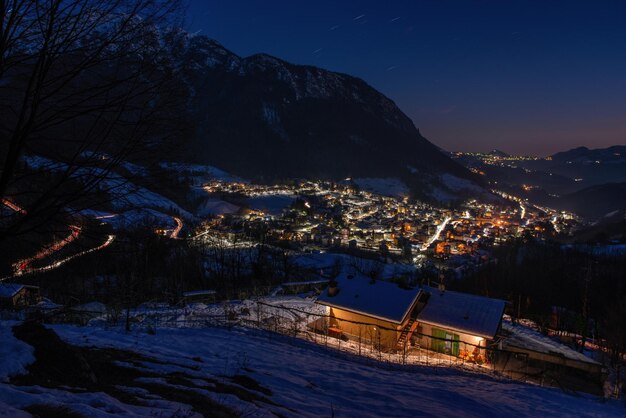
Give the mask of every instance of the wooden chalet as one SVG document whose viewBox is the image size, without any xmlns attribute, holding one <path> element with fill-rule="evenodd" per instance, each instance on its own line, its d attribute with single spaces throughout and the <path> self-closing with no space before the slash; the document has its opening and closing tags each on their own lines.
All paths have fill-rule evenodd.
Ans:
<svg viewBox="0 0 626 418">
<path fill-rule="evenodd" d="M 409 289 L 401 287 L 395 283 L 384 281 L 373 281 L 363 276 L 353 277 L 342 275 L 318 297 L 316 303 L 327 306 L 329 318 L 323 325 L 319 322 L 312 326 L 319 331 L 321 325 L 329 335 L 372 343 L 386 351 L 392 351 L 418 345 L 425 348 L 455 356 L 469 356 L 495 338 L 500 328 L 505 305 L 504 301 L 439 289 L 426 286 Z"/>
</svg>

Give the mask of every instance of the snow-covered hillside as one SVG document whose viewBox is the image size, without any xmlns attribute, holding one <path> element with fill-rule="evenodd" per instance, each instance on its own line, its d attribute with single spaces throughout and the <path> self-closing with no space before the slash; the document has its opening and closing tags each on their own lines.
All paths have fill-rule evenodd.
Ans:
<svg viewBox="0 0 626 418">
<path fill-rule="evenodd" d="M 0 408 L 10 411 L 3 416 L 14 416 L 22 408 L 36 402 L 61 403 L 86 416 L 95 417 L 128 416 L 196 416 L 189 406 L 168 401 L 139 387 L 141 382 L 155 384 L 172 384 L 168 379 L 175 375 L 194 385 L 193 391 L 246 416 L 318 417 L 323 416 L 348 417 L 489 416 L 497 417 L 558 416 L 592 416 L 601 417 L 624 416 L 624 407 L 617 404 L 604 404 L 592 397 L 568 395 L 556 389 L 543 388 L 445 368 L 376 366 L 355 358 L 303 341 L 255 330 L 236 328 L 230 330 L 219 328 L 189 329 L 158 329 L 155 336 L 140 330 L 125 334 L 122 330 L 59 325 L 52 328 L 67 342 L 86 347 L 108 347 L 136 352 L 153 360 L 139 359 L 121 365 L 142 371 L 147 376 L 137 380 L 137 388 L 127 382 L 120 389 L 143 400 L 143 405 L 129 404 L 103 393 L 82 393 L 66 388 L 47 389 L 42 387 L 18 386 L 6 382 L 0 383 Z M 5 322 L 0 329 L 6 346 L 21 348 L 16 360 L 32 357 L 27 346 L 11 335 Z M 258 397 L 216 392 L 221 380 L 242 383 L 242 390 L 258 393 Z M 1 366 L 0 370 L 7 370 L 11 373 L 22 371 L 21 367 Z M 2 363 L 12 363 L 14 357 L 3 351 Z"/>
<path fill-rule="evenodd" d="M 113 171 L 94 166 L 78 167 L 69 167 L 63 163 L 56 162 L 41 156 L 31 155 L 22 158 L 30 168 L 53 172 L 60 172 L 65 173 L 76 179 L 85 182 L 93 182 L 93 179 L 100 179 L 97 183 L 98 189 L 111 195 L 110 204 L 117 211 L 148 208 L 167 211 L 175 211 L 184 218 L 190 220 L 195 219 L 194 215 L 182 208 L 178 204 L 167 198 L 144 187 L 137 185 L 127 178 Z M 128 170 L 137 173 L 145 173 L 145 168 L 126 162 L 121 165 Z"/>
</svg>

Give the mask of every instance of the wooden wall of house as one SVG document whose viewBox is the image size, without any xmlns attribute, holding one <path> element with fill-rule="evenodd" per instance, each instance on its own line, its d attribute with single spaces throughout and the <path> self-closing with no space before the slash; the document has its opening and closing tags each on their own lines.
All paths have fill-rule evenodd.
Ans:
<svg viewBox="0 0 626 418">
<path fill-rule="evenodd" d="M 339 328 L 350 338 L 356 340 L 360 340 L 365 343 L 370 343 L 376 345 L 380 344 L 382 350 L 388 350 L 395 349 L 398 338 L 402 329 L 401 326 L 394 323 L 336 308 L 331 308 L 330 313 L 331 319 L 330 326 Z"/>
</svg>

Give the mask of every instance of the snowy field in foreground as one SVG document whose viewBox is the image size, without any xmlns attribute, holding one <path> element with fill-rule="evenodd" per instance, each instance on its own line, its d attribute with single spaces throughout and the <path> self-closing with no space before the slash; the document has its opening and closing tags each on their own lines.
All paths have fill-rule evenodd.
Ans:
<svg viewBox="0 0 626 418">
<path fill-rule="evenodd" d="M 604 404 L 594 398 L 568 395 L 557 390 L 500 380 L 491 377 L 442 368 L 417 367 L 391 370 L 372 366 L 307 342 L 245 329 L 159 329 L 155 336 L 138 331 L 128 334 L 118 330 L 63 325 L 51 327 L 66 341 L 83 346 L 111 347 L 134 351 L 155 358 L 158 362 L 143 362 L 142 367 L 165 374 L 184 366 L 194 366 L 198 377 L 246 374 L 273 392 L 270 398 L 277 406 L 247 404 L 239 399 L 221 397 L 221 402 L 250 416 L 273 416 L 271 410 L 283 416 L 330 416 L 334 412 L 335 417 L 363 417 L 474 416 L 515 417 L 538 416 L 592 416 L 601 417 L 624 416 L 626 410 L 617 403 Z M 157 402 L 152 409 L 122 404 L 102 393 L 74 395 L 67 391 L 13 386 L 3 382 L 0 386 L 0 408 L 22 407 L 38 399 L 59 400 L 90 416 L 169 416 L 174 406 Z M 6 322 L 2 325 L 3 345 L 17 349 L 17 361 L 33 359 L 28 347 L 13 337 Z M 11 349 L 2 353 L 2 363 L 14 362 Z M 8 367 L 4 364 L 0 369 L 12 373 L 23 370 L 19 365 Z"/>
</svg>

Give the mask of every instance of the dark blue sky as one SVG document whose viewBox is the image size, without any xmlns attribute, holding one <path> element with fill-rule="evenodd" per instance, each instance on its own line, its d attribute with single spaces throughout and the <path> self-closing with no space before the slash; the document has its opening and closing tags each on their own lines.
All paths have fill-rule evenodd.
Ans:
<svg viewBox="0 0 626 418">
<path fill-rule="evenodd" d="M 496 148 L 515 153 L 530 153 L 544 155 L 578 146 L 600 147 L 626 143 L 626 1 L 456 1 L 345 1 L 337 0 L 297 1 L 190 0 L 187 27 L 217 40 L 241 57 L 264 51 L 294 63 L 313 65 L 358 76 L 395 101 L 429 140 L 448 150 L 487 150 Z"/>
</svg>

